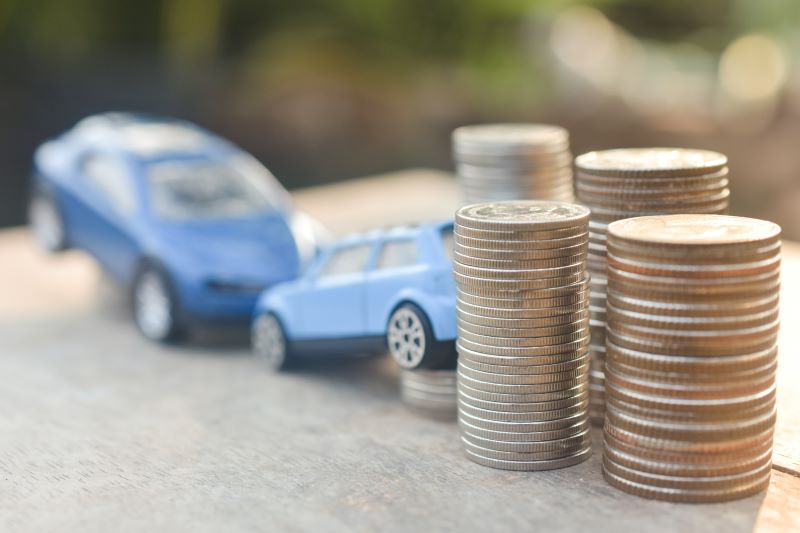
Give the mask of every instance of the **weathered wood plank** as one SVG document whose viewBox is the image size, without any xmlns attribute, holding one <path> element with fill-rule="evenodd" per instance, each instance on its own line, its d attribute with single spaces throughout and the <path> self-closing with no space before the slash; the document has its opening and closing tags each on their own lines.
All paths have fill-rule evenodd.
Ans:
<svg viewBox="0 0 800 533">
<path fill-rule="evenodd" d="M 120 298 L 97 280 L 101 277 L 91 262 L 77 254 L 47 259 L 31 248 L 23 231 L 0 232 L 0 402 L 6 414 L 0 418 L 0 531 L 167 531 L 241 531 L 264 530 L 384 531 L 431 530 L 504 531 L 511 529 L 617 531 L 775 531 L 800 529 L 800 478 L 785 472 L 797 472 L 800 461 L 800 401 L 795 380 L 799 370 L 795 347 L 800 330 L 792 325 L 800 314 L 800 246 L 788 245 L 785 250 L 782 347 L 775 465 L 771 487 L 764 495 L 719 505 L 677 505 L 643 500 L 617 491 L 604 482 L 599 471 L 599 434 L 595 432 L 595 455 L 586 463 L 559 471 L 524 474 L 497 471 L 472 464 L 462 457 L 455 426 L 424 420 L 403 409 L 398 398 L 396 369 L 388 359 L 319 362 L 293 373 L 274 376 L 262 371 L 245 346 L 197 345 L 166 349 L 145 342 L 130 325 Z M 335 233 L 360 229 L 373 222 L 396 223 L 449 216 L 455 207 L 454 183 L 442 173 L 415 172 L 297 192 L 297 203 L 331 226 Z"/>
</svg>

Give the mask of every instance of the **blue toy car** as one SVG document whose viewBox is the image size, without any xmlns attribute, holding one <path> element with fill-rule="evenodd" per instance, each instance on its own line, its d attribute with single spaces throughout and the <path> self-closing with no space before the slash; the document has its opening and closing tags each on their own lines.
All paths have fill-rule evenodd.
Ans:
<svg viewBox="0 0 800 533">
<path fill-rule="evenodd" d="M 390 352 L 402 368 L 440 368 L 453 365 L 455 358 L 454 340 L 456 336 L 455 287 L 452 272 L 453 224 L 449 222 L 373 232 L 349 237 L 330 246 L 312 263 L 304 276 L 296 280 L 278 285 L 264 292 L 257 303 L 252 330 L 253 349 L 272 370 L 282 369 L 295 355 L 324 352 L 328 354 Z"/>
<path fill-rule="evenodd" d="M 257 160 L 228 142 L 188 122 L 114 112 L 88 117 L 62 136 L 43 144 L 35 153 L 35 171 L 29 214 L 34 235 L 44 248 L 54 251 L 72 247 L 84 250 L 96 258 L 111 276 L 131 289 L 133 313 L 139 329 L 148 338 L 159 341 L 175 341 L 192 323 L 207 321 L 247 321 L 262 289 L 298 276 L 304 253 L 313 259 L 318 227 L 308 216 L 294 210 L 287 192 Z"/>
</svg>

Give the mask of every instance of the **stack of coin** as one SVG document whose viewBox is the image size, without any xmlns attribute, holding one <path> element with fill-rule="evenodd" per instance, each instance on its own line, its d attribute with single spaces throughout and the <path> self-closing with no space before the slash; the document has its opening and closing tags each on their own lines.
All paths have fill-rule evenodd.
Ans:
<svg viewBox="0 0 800 533">
<path fill-rule="evenodd" d="M 403 369 L 400 374 L 401 396 L 404 403 L 416 412 L 435 419 L 452 420 L 456 418 L 456 374 L 454 369 L 433 370 L 421 369 L 409 370 Z"/>
<path fill-rule="evenodd" d="M 608 227 L 608 310 L 606 384 L 603 471 L 608 482 L 625 491 L 647 497 L 675 501 L 700 502 L 729 500 L 761 492 L 769 483 L 775 414 L 780 250 L 780 227 L 767 221 L 717 215 L 674 215 L 636 218 L 615 222 Z"/>
<path fill-rule="evenodd" d="M 717 214 L 727 212 L 729 196 L 727 158 L 719 153 L 701 150 L 666 148 L 644 148 L 640 149 L 619 149 L 586 153 L 575 158 L 575 184 L 579 203 L 590 207 L 588 269 L 591 274 L 590 325 L 592 337 L 590 348 L 592 362 L 590 372 L 590 413 L 592 421 L 599 424 L 603 422 L 604 400 L 605 327 L 606 319 L 606 237 L 608 224 L 616 220 L 639 216 L 684 213 Z"/>
<path fill-rule="evenodd" d="M 558 126 L 536 124 L 496 124 L 460 127 L 452 134 L 454 158 L 459 182 L 465 203 L 472 203 L 504 200 L 533 199 L 572 202 L 574 198 L 572 179 L 572 156 L 570 152 L 568 131 Z"/>
<path fill-rule="evenodd" d="M 457 284 L 458 418 L 467 457 L 481 465 L 510 470 L 543 470 L 568 466 L 585 460 L 591 453 L 588 413 L 588 278 L 585 267 L 588 238 L 589 209 L 575 204 L 539 201 L 513 201 L 478 204 L 464 207 L 457 212 L 455 228 L 454 273 Z"/>
</svg>

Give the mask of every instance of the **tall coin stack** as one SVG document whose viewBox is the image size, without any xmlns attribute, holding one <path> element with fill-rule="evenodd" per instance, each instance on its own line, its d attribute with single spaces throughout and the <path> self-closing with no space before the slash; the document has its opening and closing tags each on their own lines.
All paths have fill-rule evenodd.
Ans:
<svg viewBox="0 0 800 533">
<path fill-rule="evenodd" d="M 780 249 L 780 228 L 773 223 L 752 219 L 715 215 L 676 215 L 635 218 L 612 223 L 608 229 L 608 308 L 606 390 L 607 405 L 604 432 L 603 473 L 610 484 L 625 491 L 645 497 L 684 502 L 706 502 L 736 499 L 762 491 L 769 483 L 775 413 Z"/>
<path fill-rule="evenodd" d="M 589 209 L 571 203 L 516 201 L 476 204 L 462 208 L 456 214 L 454 260 L 454 273 L 457 285 L 458 417 L 467 457 L 480 464 L 500 469 L 533 471 L 565 467 L 585 460 L 591 453 L 588 414 L 588 278 L 585 268 L 588 234 Z"/>
<path fill-rule="evenodd" d="M 602 425 L 605 399 L 604 386 L 606 299 L 606 237 L 608 224 L 616 220 L 647 215 L 687 213 L 726 213 L 729 198 L 727 158 L 722 154 L 703 150 L 664 148 L 645 148 L 641 149 L 618 149 L 586 153 L 575 158 L 575 183 L 578 201 L 582 204 L 590 207 L 588 269 L 591 274 L 590 327 L 591 331 L 590 414 L 593 422 Z"/>
<path fill-rule="evenodd" d="M 533 199 L 572 202 L 574 198 L 572 178 L 572 157 L 569 146 L 569 136 L 567 130 L 558 126 L 535 124 L 496 124 L 460 127 L 452 134 L 454 158 L 459 182 L 465 203 L 485 202 L 502 200 Z"/>
<path fill-rule="evenodd" d="M 400 380 L 401 396 L 405 404 L 416 412 L 431 418 L 446 420 L 454 420 L 456 416 L 456 373 L 454 369 L 431 370 L 425 369 L 417 369 L 413 370 L 401 369 L 400 374 Z"/>
</svg>

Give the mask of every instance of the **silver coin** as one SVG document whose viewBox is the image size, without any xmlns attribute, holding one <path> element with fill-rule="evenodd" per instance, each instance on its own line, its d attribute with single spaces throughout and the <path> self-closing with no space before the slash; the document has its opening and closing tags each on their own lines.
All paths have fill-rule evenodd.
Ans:
<svg viewBox="0 0 800 533">
<path fill-rule="evenodd" d="M 462 346 L 457 346 L 457 350 L 460 358 L 479 363 L 503 366 L 521 366 L 544 365 L 559 363 L 568 360 L 584 358 L 588 352 L 586 347 L 579 350 L 568 352 L 562 354 L 535 356 L 502 356 L 480 353 L 467 349 Z"/>
<path fill-rule="evenodd" d="M 484 326 L 496 328 L 510 328 L 514 329 L 533 328 L 539 328 L 564 325 L 580 321 L 584 321 L 589 317 L 588 310 L 584 309 L 577 311 L 569 311 L 573 306 L 567 306 L 567 313 L 550 316 L 545 316 L 536 318 L 522 319 L 496 318 L 472 314 L 457 307 L 457 320 L 477 326 Z M 491 309 L 484 309 L 485 314 L 491 314 Z M 563 308 L 555 308 L 555 312 L 562 312 Z"/>
<path fill-rule="evenodd" d="M 568 437 L 552 440 L 524 442 L 526 441 L 511 441 L 495 440 L 475 435 L 462 427 L 462 438 L 477 446 L 499 451 L 505 451 L 521 453 L 532 453 L 555 452 L 562 453 L 568 450 L 576 449 L 581 449 L 591 444 L 591 435 L 588 428 L 582 432 Z"/>
<path fill-rule="evenodd" d="M 487 419 L 470 413 L 464 410 L 462 405 L 459 404 L 458 416 L 460 421 L 464 421 L 477 427 L 485 429 L 510 433 L 525 433 L 560 430 L 571 427 L 587 419 L 587 414 L 584 409 L 583 411 L 552 420 L 534 421 L 500 421 Z"/>
<path fill-rule="evenodd" d="M 533 259 L 518 260 L 510 259 L 497 259 L 475 258 L 463 255 L 459 251 L 454 251 L 454 262 L 465 266 L 486 269 L 513 270 L 525 270 L 563 267 L 583 262 L 586 258 L 586 250 L 582 249 L 577 251 L 575 255 L 569 255 L 551 258 Z"/>
<path fill-rule="evenodd" d="M 570 359 L 549 364 L 517 365 L 497 365 L 484 363 L 470 360 L 468 357 L 464 357 L 459 360 L 459 364 L 463 367 L 479 372 L 484 372 L 492 374 L 517 375 L 521 376 L 549 374 L 565 372 L 571 371 L 585 366 L 588 362 L 589 358 L 587 352 Z M 480 376 L 471 376 L 480 379 Z"/>
<path fill-rule="evenodd" d="M 499 450 L 482 446 L 466 435 L 462 435 L 462 442 L 466 450 L 487 458 L 510 461 L 535 461 L 552 460 L 572 456 L 590 447 L 590 443 L 581 441 L 568 447 L 546 451 L 530 452 L 524 452 Z"/>
<path fill-rule="evenodd" d="M 469 394 L 467 390 L 463 388 L 457 392 L 458 399 L 462 404 L 498 412 L 522 413 L 531 412 L 539 412 L 552 411 L 560 409 L 569 409 L 588 402 L 589 397 L 588 390 L 584 389 L 574 396 L 566 399 L 544 402 L 520 402 L 516 401 L 504 402 L 493 401 L 476 398 Z"/>
<path fill-rule="evenodd" d="M 527 320 L 532 320 L 562 316 L 569 316 L 576 314 L 584 315 L 588 312 L 586 304 L 581 302 L 574 304 L 565 304 L 561 306 L 547 307 L 528 309 L 524 308 L 518 309 L 509 309 L 493 308 L 469 304 L 457 298 L 457 308 L 459 313 L 477 317 L 482 317 L 490 319 Z"/>
<path fill-rule="evenodd" d="M 577 234 L 586 232 L 585 226 L 581 224 L 577 226 L 538 231 L 513 230 L 485 230 L 477 229 L 461 226 L 454 228 L 454 232 L 457 231 L 459 235 L 465 237 L 485 240 L 500 241 L 510 240 L 521 241 L 543 241 L 558 240 L 573 237 Z"/>
<path fill-rule="evenodd" d="M 536 356 L 562 354 L 576 351 L 589 345 L 589 337 L 587 334 L 586 337 L 561 344 L 546 346 L 537 346 L 517 347 L 497 346 L 479 343 L 460 336 L 457 341 L 457 345 L 466 349 L 489 355 L 536 357 Z"/>
<path fill-rule="evenodd" d="M 559 459 L 536 461 L 512 461 L 495 459 L 482 456 L 470 450 L 465 450 L 468 458 L 476 463 L 498 469 L 521 471 L 539 471 L 563 468 L 577 464 L 589 458 L 591 454 L 591 448 L 589 447 L 575 454 Z"/>
<path fill-rule="evenodd" d="M 497 202 L 467 206 L 458 210 L 456 214 L 456 225 L 478 229 L 501 230 L 516 230 L 537 231 L 575 226 L 579 226 L 588 222 L 590 212 L 588 208 L 575 204 L 541 201 L 512 201 L 510 202 Z"/>
<path fill-rule="evenodd" d="M 477 296 L 461 290 L 460 288 L 456 288 L 456 293 L 459 300 L 467 304 L 492 309 L 492 308 L 503 309 L 539 309 L 558 308 L 575 304 L 581 304 L 588 307 L 589 291 L 587 287 L 578 287 L 571 293 L 553 298 L 526 298 L 509 294 L 502 298 L 483 296 Z"/>
<path fill-rule="evenodd" d="M 525 422 L 536 423 L 562 419 L 571 416 L 578 414 L 585 415 L 588 411 L 588 399 L 581 404 L 571 407 L 548 411 L 527 411 L 523 412 L 501 411 L 497 411 L 476 407 L 466 402 L 462 401 L 458 401 L 458 408 L 466 414 L 488 420 L 500 422 Z"/>
<path fill-rule="evenodd" d="M 498 387 L 501 392 L 495 392 L 478 389 L 474 387 L 466 380 L 459 381 L 458 388 L 458 392 L 463 392 L 474 398 L 481 400 L 494 401 L 504 403 L 537 403 L 567 400 L 571 400 L 584 393 L 588 390 L 588 381 L 580 381 L 560 390 L 551 390 L 543 392 L 524 393 L 517 391 L 508 390 Z"/>
<path fill-rule="evenodd" d="M 503 374 L 497 371 L 493 372 L 478 370 L 470 365 L 477 365 L 477 363 L 463 361 L 459 361 L 459 378 L 465 377 L 484 382 L 485 383 L 511 385 L 532 385 L 556 383 L 572 379 L 577 379 L 588 374 L 588 361 L 584 360 L 582 364 L 574 368 L 565 370 L 545 373 L 507 374 Z M 548 367 L 552 365 L 542 365 L 542 367 Z M 538 367 L 527 367 L 531 369 Z M 511 368 L 520 368 L 518 367 L 508 367 Z"/>
<path fill-rule="evenodd" d="M 467 286 L 457 286 L 457 290 L 460 295 L 467 294 L 476 297 L 503 300 L 545 300 L 553 298 L 558 298 L 573 297 L 579 293 L 584 293 L 589 285 L 589 277 L 586 276 L 577 282 L 562 286 L 543 289 L 532 289 L 514 290 Z M 532 302 L 535 307 L 547 306 L 550 302 L 542 301 Z M 559 302 L 555 305 L 561 305 L 568 302 Z M 506 307 L 502 301 L 500 307 Z"/>
<path fill-rule="evenodd" d="M 527 282 L 535 280 L 540 281 L 547 279 L 568 277 L 577 275 L 583 277 L 585 273 L 585 263 L 579 259 L 578 262 L 556 267 L 551 267 L 520 270 L 483 268 L 464 265 L 456 261 L 453 262 L 454 273 L 463 275 L 464 277 L 495 279 L 499 281 L 516 281 Z"/>
<path fill-rule="evenodd" d="M 484 239 L 475 239 L 459 238 L 455 239 L 454 250 L 460 255 L 478 259 L 513 261 L 532 261 L 584 254 L 588 247 L 588 232 L 585 231 L 572 237 L 557 239 L 530 241 L 488 241 Z"/>
<path fill-rule="evenodd" d="M 519 348 L 556 346 L 578 341 L 588 335 L 588 326 L 572 333 L 539 337 L 498 337 L 478 334 L 459 329 L 458 334 L 459 340 L 466 341 L 487 346 Z"/>
<path fill-rule="evenodd" d="M 729 173 L 728 167 L 724 166 L 706 173 L 685 175 L 657 176 L 614 175 L 610 174 L 604 175 L 588 173 L 578 168 L 574 174 L 576 184 L 588 185 L 613 191 L 640 190 L 644 189 L 663 190 L 689 188 L 709 182 L 714 182 L 727 177 Z"/>
<path fill-rule="evenodd" d="M 578 332 L 584 333 L 588 326 L 588 316 L 573 322 L 554 325 L 537 327 L 517 328 L 495 327 L 490 326 L 476 325 L 460 319 L 457 320 L 459 331 L 480 335 L 505 338 L 525 338 L 560 337 Z"/>
<path fill-rule="evenodd" d="M 588 382 L 588 377 L 586 372 L 576 372 L 577 377 L 572 377 L 561 381 L 557 381 L 533 383 L 503 383 L 484 381 L 480 379 L 469 376 L 462 372 L 459 372 L 459 383 L 474 389 L 490 392 L 505 394 L 511 394 L 534 395 L 550 393 L 566 389 L 572 389 L 584 382 Z"/>
</svg>

